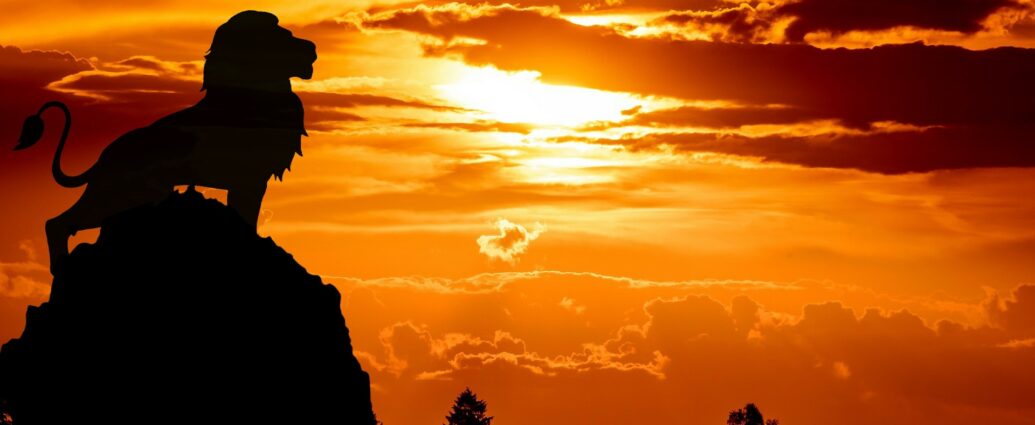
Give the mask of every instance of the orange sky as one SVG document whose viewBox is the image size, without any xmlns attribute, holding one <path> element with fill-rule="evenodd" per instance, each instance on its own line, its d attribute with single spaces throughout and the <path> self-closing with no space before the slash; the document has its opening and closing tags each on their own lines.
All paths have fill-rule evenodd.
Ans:
<svg viewBox="0 0 1035 425">
<path fill-rule="evenodd" d="M 388 425 L 441 423 L 454 397 L 467 385 L 488 402 L 497 424 L 723 423 L 726 412 L 752 401 L 783 423 L 1035 424 L 1035 113 L 1035 4 L 1030 0 L 947 0 L 937 4 L 915 0 L 780 0 L 738 4 L 728 0 L 537 0 L 515 3 L 406 3 L 261 0 L 247 6 L 275 13 L 297 35 L 318 43 L 314 79 L 293 82 L 306 107 L 308 138 L 285 181 L 270 184 L 259 229 L 344 293 L 343 310 L 363 368 L 371 373 L 375 413 Z M 14 146 L 21 121 L 47 99 L 65 99 L 76 118 L 64 163 L 70 173 L 86 168 L 113 137 L 200 100 L 201 65 L 214 28 L 241 9 L 237 2 L 165 0 L 141 2 L 8 1 L 0 21 L 0 138 Z M 53 134 L 37 149 L 16 153 L 0 148 L 0 342 L 20 334 L 26 306 L 44 301 L 50 289 L 42 222 L 71 205 L 79 192 L 59 188 L 50 178 Z"/>
</svg>

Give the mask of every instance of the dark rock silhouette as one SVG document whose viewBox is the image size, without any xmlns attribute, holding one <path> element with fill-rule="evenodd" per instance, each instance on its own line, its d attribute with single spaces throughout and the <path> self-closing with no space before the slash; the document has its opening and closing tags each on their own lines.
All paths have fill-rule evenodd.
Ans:
<svg viewBox="0 0 1035 425">
<path fill-rule="evenodd" d="M 17 425 L 91 423 L 114 424 L 216 423 L 375 424 L 370 402 L 369 379 L 353 355 L 349 334 L 341 311 L 339 291 L 309 273 L 269 238 L 262 238 L 232 209 L 189 190 L 186 194 L 173 193 L 159 203 L 127 210 L 106 220 L 96 243 L 78 245 L 54 280 L 50 301 L 28 309 L 26 328 L 21 336 L 0 348 L 0 402 L 5 402 Z"/>
<path fill-rule="evenodd" d="M 52 164 L 52 172 L 57 183 L 65 187 L 87 186 L 78 201 L 66 211 L 47 221 L 46 230 L 52 272 L 57 272 L 68 253 L 68 238 L 81 230 L 99 227 L 108 216 L 139 205 L 160 201 L 175 185 L 199 185 L 228 190 L 228 204 L 236 209 L 243 218 L 255 226 L 270 177 L 282 178 L 296 154 L 301 155 L 301 137 L 306 135 L 303 122 L 304 109 L 299 97 L 292 92 L 290 78 L 311 79 L 317 54 L 315 43 L 294 37 L 289 30 L 280 26 L 277 16 L 267 12 L 245 11 L 233 16 L 216 30 L 205 64 L 202 88 L 207 95 L 195 105 L 164 117 L 147 126 L 127 132 L 107 146 L 95 164 L 80 175 L 70 176 L 62 171 L 60 161 L 69 133 L 72 115 L 67 106 L 60 102 L 47 102 L 36 114 L 26 118 L 16 151 L 30 147 L 40 141 L 44 128 L 43 113 L 50 108 L 59 108 L 64 114 L 65 122 Z"/>
</svg>

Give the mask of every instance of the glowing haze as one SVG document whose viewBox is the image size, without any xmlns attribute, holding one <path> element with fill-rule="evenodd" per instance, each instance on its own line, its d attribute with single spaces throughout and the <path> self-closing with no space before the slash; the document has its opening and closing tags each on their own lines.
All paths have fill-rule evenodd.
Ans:
<svg viewBox="0 0 1035 425">
<path fill-rule="evenodd" d="M 515 3 L 296 2 L 263 0 L 248 6 L 276 13 L 295 34 L 318 43 L 315 79 L 293 83 L 305 104 L 309 136 L 291 172 L 270 186 L 259 229 L 340 290 L 357 354 L 372 376 L 375 411 L 386 424 L 440 423 L 456 393 L 468 385 L 489 402 L 489 412 L 502 424 L 722 423 L 728 411 L 751 401 L 783 423 L 1035 424 L 1035 100 L 1035 5 L 1029 0 L 820 0 L 736 2 L 725 0 L 533 0 Z M 77 116 L 64 164 L 71 171 L 84 169 L 113 137 L 200 99 L 201 66 L 213 29 L 241 7 L 230 1 L 74 2 L 9 0 L 0 21 L 0 140 L 14 145 L 22 118 L 48 99 L 62 99 Z M 27 306 L 45 300 L 50 287 L 42 222 L 70 205 L 79 193 L 59 188 L 48 174 L 54 135 L 48 134 L 41 148 L 15 154 L 0 148 L 0 342 L 19 335 Z"/>
</svg>

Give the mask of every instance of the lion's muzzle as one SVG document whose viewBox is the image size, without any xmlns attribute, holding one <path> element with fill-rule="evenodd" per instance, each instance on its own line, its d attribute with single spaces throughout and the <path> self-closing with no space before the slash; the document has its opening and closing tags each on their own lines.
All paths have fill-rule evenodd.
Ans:
<svg viewBox="0 0 1035 425">
<path fill-rule="evenodd" d="M 295 75 L 303 79 L 308 79 L 312 78 L 313 72 L 313 64 L 317 58 L 315 43 L 309 40 L 299 38 L 295 38 L 295 47 L 293 50 L 299 54 L 297 63 L 301 66 Z"/>
</svg>

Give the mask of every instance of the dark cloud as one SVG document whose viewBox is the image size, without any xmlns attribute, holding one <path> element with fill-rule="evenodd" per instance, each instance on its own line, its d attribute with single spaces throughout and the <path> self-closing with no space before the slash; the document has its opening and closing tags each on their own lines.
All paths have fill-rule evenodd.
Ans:
<svg viewBox="0 0 1035 425">
<path fill-rule="evenodd" d="M 563 12 L 620 11 L 618 10 L 642 11 L 693 10 L 710 10 L 724 4 L 724 0 L 522 0 L 518 1 L 506 0 L 465 0 L 461 1 L 447 0 L 436 0 L 432 1 L 417 1 L 397 3 L 389 6 L 374 6 L 366 10 L 374 14 L 400 8 L 410 8 L 420 6 L 440 6 L 452 4 L 456 4 L 476 6 L 485 4 L 490 5 L 512 5 L 522 7 L 541 7 L 556 8 Z"/>
<path fill-rule="evenodd" d="M 404 125 L 408 127 L 429 128 L 434 128 L 456 130 L 472 132 L 507 132 L 514 133 L 527 134 L 536 127 L 532 124 L 516 123 L 510 123 L 494 121 L 476 121 L 474 122 L 433 122 L 409 123 Z"/>
<path fill-rule="evenodd" d="M 779 22 L 791 22 L 782 32 L 787 41 L 800 42 L 811 32 L 826 32 L 837 35 L 852 31 L 878 31 L 901 27 L 910 27 L 972 34 L 983 30 L 985 20 L 995 13 L 1005 9 L 1030 9 L 1030 5 L 1022 4 L 1014 0 L 953 0 L 943 1 L 921 0 L 881 0 L 869 1 L 847 0 L 802 0 L 774 4 L 764 3 L 753 5 L 745 3 L 735 7 L 710 10 L 675 10 L 660 18 L 659 22 L 675 23 L 694 30 L 708 33 L 713 40 L 739 42 L 765 42 L 772 38 L 775 24 Z"/>
<path fill-rule="evenodd" d="M 306 129 L 314 131 L 332 131 L 341 128 L 343 123 L 365 121 L 366 119 L 356 114 L 333 109 L 313 107 L 307 107 L 304 118 Z"/>
<path fill-rule="evenodd" d="M 52 100 L 61 100 L 72 105 L 81 104 L 84 99 L 49 89 L 49 85 L 66 77 L 85 71 L 91 71 L 94 67 L 87 61 L 66 53 L 50 51 L 25 51 L 13 46 L 0 47 L 0 91 L 4 99 L 0 103 L 0 143 L 7 142 L 11 148 L 20 134 L 22 123 L 26 116 L 33 114 L 46 102 Z M 48 159 L 50 155 L 43 155 L 40 149 L 31 150 L 16 158 L 9 148 L 0 146 L 0 168 L 16 173 L 28 165 L 34 165 Z"/>
<path fill-rule="evenodd" d="M 80 74 L 56 84 L 52 87 L 62 90 L 68 90 L 96 94 L 116 96 L 120 94 L 128 94 L 134 92 L 159 92 L 182 93 L 187 95 L 183 102 L 189 102 L 197 97 L 196 93 L 200 90 L 200 81 L 186 80 L 163 75 L 127 73 L 125 74 Z"/>
<path fill-rule="evenodd" d="M 779 17 L 774 7 L 763 3 L 757 7 L 744 3 L 736 7 L 713 10 L 695 11 L 697 10 L 671 12 L 658 19 L 656 23 L 667 23 L 680 25 L 698 31 L 707 33 L 713 41 L 738 42 L 764 42 L 770 37 L 769 31 L 774 20 Z"/>
<path fill-rule="evenodd" d="M 1028 122 L 1035 105 L 1029 100 L 1035 97 L 1035 50 L 1011 48 L 971 51 L 953 46 L 893 45 L 857 50 L 839 49 L 825 50 L 803 45 L 764 45 L 626 38 L 605 28 L 580 26 L 533 11 L 502 7 L 475 17 L 464 16 L 458 11 L 443 11 L 433 15 L 420 11 L 401 11 L 370 23 L 375 26 L 390 27 L 425 33 L 446 39 L 462 36 L 484 39 L 487 45 L 454 45 L 447 52 L 460 55 L 470 63 L 495 65 L 510 70 L 538 70 L 548 82 L 574 83 L 602 89 L 671 96 L 689 99 L 726 100 L 755 105 L 782 104 L 800 109 L 819 111 L 850 121 L 870 122 L 888 120 L 918 124 L 939 124 L 965 122 Z M 528 27 L 538 28 L 529 34 Z"/>
<path fill-rule="evenodd" d="M 664 146 L 685 152 L 709 152 L 761 158 L 765 161 L 785 163 L 810 167 L 849 168 L 872 172 L 890 174 L 979 167 L 1029 167 L 1035 165 L 1035 144 L 1031 143 L 1030 135 L 1035 126 L 1024 128 L 987 128 L 983 127 L 931 128 L 921 131 L 870 132 L 811 136 L 778 135 L 753 137 L 735 134 L 711 133 L 670 133 L 623 139 L 579 139 L 583 141 L 607 144 L 620 144 L 632 149 L 653 149 Z"/>
<path fill-rule="evenodd" d="M 996 294 L 985 303 L 986 312 L 993 323 L 1008 330 L 1029 332 L 1035 331 L 1035 285 L 1031 284 L 1017 286 L 1012 294 L 1012 299 L 1003 300 Z"/>
<path fill-rule="evenodd" d="M 407 100 L 386 96 L 356 93 L 317 92 L 312 91 L 296 91 L 306 107 L 305 121 L 308 129 L 323 131 L 330 131 L 340 128 L 343 122 L 365 121 L 365 118 L 358 114 L 340 110 L 372 106 L 377 107 L 396 107 L 424 109 L 434 111 L 449 111 L 458 112 L 464 109 L 446 105 L 440 105 L 417 100 Z"/>
<path fill-rule="evenodd" d="M 298 91 L 298 95 L 306 106 L 349 108 L 365 106 L 407 107 L 443 111 L 462 111 L 464 109 L 446 105 L 438 105 L 416 100 L 406 100 L 385 96 L 355 93 L 316 92 L 308 91 Z"/>
<path fill-rule="evenodd" d="M 838 120 L 853 128 L 868 128 L 872 123 L 888 121 L 919 126 L 937 126 L 944 129 L 917 134 L 877 133 L 856 137 L 840 137 L 829 148 L 805 139 L 787 146 L 746 141 L 733 145 L 739 154 L 768 157 L 804 165 L 838 166 L 896 172 L 969 167 L 1035 165 L 1031 144 L 1031 120 L 1035 113 L 1035 50 L 1007 48 L 974 51 L 952 46 L 888 45 L 867 49 L 821 49 L 805 45 L 750 44 L 624 37 L 607 28 L 579 26 L 541 12 L 511 7 L 459 9 L 455 6 L 439 10 L 424 8 L 397 11 L 370 19 L 369 26 L 403 29 L 427 34 L 446 40 L 461 36 L 487 40 L 485 45 L 454 44 L 440 54 L 458 55 L 474 65 L 492 65 L 507 70 L 538 70 L 546 82 L 696 100 L 722 100 L 747 105 L 782 105 L 805 116 L 820 116 Z M 696 143 L 683 145 L 732 150 L 724 145 Z M 813 162 L 817 151 L 833 153 Z M 869 154 L 863 160 L 844 155 Z M 851 146 L 854 141 L 868 146 Z"/>
<path fill-rule="evenodd" d="M 818 31 L 827 31 L 837 34 L 855 30 L 879 30 L 905 26 L 971 33 L 981 30 L 983 21 L 991 14 L 1005 7 L 1022 7 L 1014 0 L 805 0 L 786 4 L 779 8 L 779 14 L 796 18 L 786 30 L 787 37 L 794 41 L 801 41 L 807 33 Z"/>
<path fill-rule="evenodd" d="M 647 303 L 644 309 L 651 319 L 644 327 L 647 341 L 661 346 L 668 352 L 684 350 L 688 343 L 704 340 L 728 340 L 738 337 L 735 321 L 722 305 L 707 296 L 690 296 L 679 300 L 657 300 Z"/>
<path fill-rule="evenodd" d="M 93 66 L 87 60 L 77 58 L 67 53 L 48 51 L 24 51 L 14 46 L 0 46 L 0 91 L 5 99 L 0 104 L 0 136 L 5 140 L 16 140 L 23 118 L 34 112 L 44 101 L 64 96 L 50 89 L 48 85 L 65 77 L 84 71 L 92 70 Z"/>
<path fill-rule="evenodd" d="M 719 129 L 737 128 L 748 125 L 767 124 L 789 124 L 818 119 L 833 118 L 818 112 L 813 112 L 787 107 L 745 106 L 747 107 L 713 108 L 683 107 L 645 112 L 635 113 L 627 120 L 620 123 L 622 125 L 643 125 L 664 127 L 669 126 L 680 126 L 703 127 Z"/>
<path fill-rule="evenodd" d="M 21 88 L 42 88 L 47 84 L 68 75 L 87 70 L 94 68 L 87 60 L 78 58 L 68 53 L 52 51 L 23 51 L 16 46 L 0 46 L 0 82 L 6 90 Z"/>
</svg>

